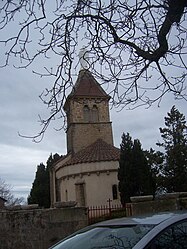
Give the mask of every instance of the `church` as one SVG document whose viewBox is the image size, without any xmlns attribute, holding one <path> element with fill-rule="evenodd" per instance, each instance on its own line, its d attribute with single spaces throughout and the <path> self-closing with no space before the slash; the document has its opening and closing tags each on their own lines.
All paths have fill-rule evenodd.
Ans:
<svg viewBox="0 0 187 249">
<path fill-rule="evenodd" d="M 66 112 L 67 122 L 66 141 L 67 139 L 67 154 L 53 165 L 50 172 L 51 206 L 54 207 L 56 202 L 76 202 L 78 206 L 86 206 L 107 205 L 108 199 L 112 200 L 112 204 L 120 204 L 120 198 L 118 190 L 118 181 L 117 176 L 119 164 L 120 150 L 113 145 L 113 141 L 112 124 L 110 120 L 109 105 L 110 96 L 104 91 L 88 69 L 81 69 L 76 82 L 72 91 L 67 98 L 64 107 L 64 111 Z"/>
</svg>

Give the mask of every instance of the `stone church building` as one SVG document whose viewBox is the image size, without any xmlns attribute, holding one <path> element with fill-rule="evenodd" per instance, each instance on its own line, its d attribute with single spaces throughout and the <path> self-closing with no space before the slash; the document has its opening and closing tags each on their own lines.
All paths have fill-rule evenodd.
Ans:
<svg viewBox="0 0 187 249">
<path fill-rule="evenodd" d="M 117 174 L 119 163 L 120 150 L 113 145 L 113 141 L 112 124 L 110 120 L 109 107 L 109 101 L 110 97 L 102 88 L 90 72 L 90 71 L 85 69 L 80 70 L 74 89 L 67 98 L 64 108 L 67 116 L 67 155 L 63 156 L 60 160 L 55 163 L 51 169 L 50 175 L 51 193 L 51 206 L 53 207 L 56 202 L 64 202 L 75 201 L 79 207 L 80 206 L 106 205 L 108 200 L 112 200 L 112 204 L 119 204 L 120 200 L 118 190 L 118 183 Z"/>
</svg>

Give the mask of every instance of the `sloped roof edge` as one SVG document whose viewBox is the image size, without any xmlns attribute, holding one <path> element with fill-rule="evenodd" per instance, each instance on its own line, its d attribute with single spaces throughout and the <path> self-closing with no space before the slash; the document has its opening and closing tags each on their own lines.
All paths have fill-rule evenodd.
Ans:
<svg viewBox="0 0 187 249">
<path fill-rule="evenodd" d="M 79 74 L 77 80 L 73 89 L 69 96 L 70 97 L 84 97 L 82 96 L 91 97 L 95 97 L 110 98 L 110 97 L 104 90 L 97 81 L 88 69 L 83 69 L 79 71 Z"/>
<path fill-rule="evenodd" d="M 101 139 L 98 139 L 98 140 L 90 145 L 84 149 L 78 152 L 74 155 L 66 162 L 61 166 L 75 165 L 73 164 L 86 163 L 96 162 L 105 161 L 119 161 L 120 155 L 120 149 L 117 148 L 112 145 L 108 144 Z"/>
</svg>

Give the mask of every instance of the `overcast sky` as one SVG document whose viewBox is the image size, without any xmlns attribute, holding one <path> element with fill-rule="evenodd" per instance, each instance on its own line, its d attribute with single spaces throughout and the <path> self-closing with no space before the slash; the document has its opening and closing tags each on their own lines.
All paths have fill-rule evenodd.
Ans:
<svg viewBox="0 0 187 249">
<path fill-rule="evenodd" d="M 50 153 L 66 154 L 66 136 L 63 130 L 58 132 L 54 130 L 55 124 L 51 124 L 45 135 L 44 139 L 39 143 L 33 143 L 31 139 L 23 138 L 19 136 L 18 132 L 24 135 L 34 135 L 41 129 L 38 119 L 38 114 L 47 115 L 46 105 L 45 107 L 39 98 L 39 95 L 48 83 L 44 80 L 35 75 L 28 69 L 18 70 L 11 67 L 0 69 L 1 74 L 0 109 L 0 177 L 13 187 L 12 191 L 17 196 L 26 198 L 30 191 L 35 175 L 37 165 L 43 162 L 45 165 Z M 148 109 L 144 107 L 139 108 L 130 111 L 125 109 L 119 112 L 114 109 L 111 110 L 111 119 L 113 126 L 114 142 L 115 146 L 120 147 L 121 137 L 123 132 L 129 132 L 133 139 L 137 138 L 141 141 L 143 149 L 148 149 L 151 147 L 158 148 L 154 145 L 160 139 L 159 128 L 164 126 L 164 118 L 173 105 L 174 105 L 187 117 L 186 102 L 182 101 L 174 101 L 172 96 L 167 95 L 161 104 L 161 107 L 153 106 Z"/>
</svg>

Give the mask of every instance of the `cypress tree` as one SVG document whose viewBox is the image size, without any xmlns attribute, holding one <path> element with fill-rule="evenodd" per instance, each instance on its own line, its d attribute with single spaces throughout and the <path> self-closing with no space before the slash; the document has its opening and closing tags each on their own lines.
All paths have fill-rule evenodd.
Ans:
<svg viewBox="0 0 187 249">
<path fill-rule="evenodd" d="M 121 149 L 119 165 L 118 174 L 119 185 L 119 189 L 121 200 L 122 205 L 130 201 L 130 196 L 137 196 L 150 194 L 154 194 L 154 183 L 151 170 L 143 150 L 142 150 L 140 141 L 137 139 L 133 141 L 129 133 L 125 134 L 123 132 L 122 138 L 122 142 L 120 147 Z"/>
<path fill-rule="evenodd" d="M 128 132 L 127 134 L 123 133 L 122 136 L 122 141 L 120 147 L 120 157 L 118 173 L 119 187 L 120 196 L 122 205 L 125 205 L 126 202 L 129 202 L 133 187 L 129 182 L 131 179 L 131 175 L 132 175 L 131 171 L 132 167 L 132 154 L 133 144 L 131 136 L 130 136 Z"/>
<path fill-rule="evenodd" d="M 163 166 L 164 156 L 164 154 L 162 152 L 153 150 L 151 147 L 150 150 L 148 150 L 144 151 L 145 155 L 147 159 L 148 165 L 150 167 L 152 174 L 152 175 L 153 193 L 157 193 L 158 194 L 163 191 L 162 182 L 163 176 L 162 178 L 161 170 Z"/>
<path fill-rule="evenodd" d="M 49 198 L 48 194 L 49 190 L 48 181 L 48 173 L 44 164 L 43 163 L 39 163 L 41 164 L 37 166 L 37 169 L 34 182 L 33 183 L 32 188 L 30 192 L 30 196 L 28 198 L 28 204 L 32 204 L 36 203 L 37 204 L 41 207 L 45 207 L 46 208 L 50 206 Z"/>
<path fill-rule="evenodd" d="M 133 173 L 134 177 L 134 190 L 133 194 L 139 196 L 143 195 L 154 194 L 154 181 L 152 175 L 151 167 L 148 164 L 148 162 L 144 152 L 142 149 L 140 141 L 137 138 L 135 141 L 134 139 L 133 154 L 133 162 L 132 166 L 134 169 Z"/>
<path fill-rule="evenodd" d="M 34 182 L 33 182 L 29 197 L 28 198 L 28 204 L 39 204 L 40 207 L 49 208 L 50 206 L 50 175 L 49 177 L 50 172 L 50 168 L 56 161 L 60 159 L 61 155 L 60 157 L 57 153 L 53 155 L 52 154 L 50 155 L 47 161 L 47 165 L 46 167 L 43 163 L 39 163 L 41 164 L 37 166 L 37 169 Z"/>
<path fill-rule="evenodd" d="M 185 118 L 185 116 L 181 113 L 173 106 L 165 119 L 165 128 L 160 128 L 161 136 L 163 140 L 163 143 L 158 143 L 156 144 L 164 148 L 165 152 L 165 160 L 164 165 L 162 169 L 162 173 L 164 177 L 163 185 L 168 192 L 185 191 L 187 190 L 187 128 Z"/>
</svg>

